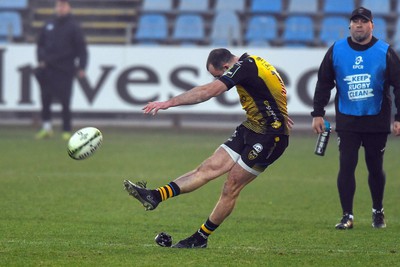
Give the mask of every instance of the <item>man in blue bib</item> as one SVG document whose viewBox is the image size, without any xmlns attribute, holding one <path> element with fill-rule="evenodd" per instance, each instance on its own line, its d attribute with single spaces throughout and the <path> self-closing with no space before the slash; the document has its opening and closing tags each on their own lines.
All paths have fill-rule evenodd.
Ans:
<svg viewBox="0 0 400 267">
<path fill-rule="evenodd" d="M 393 86 L 393 92 L 395 96 L 395 104 L 397 112 L 394 117 L 393 131 L 396 136 L 400 136 L 400 61 L 394 50 L 385 41 L 376 39 L 372 34 L 374 27 L 372 12 L 364 7 L 359 7 L 352 12 L 349 26 L 350 36 L 334 43 L 328 50 L 320 66 L 314 97 L 313 110 L 311 114 L 313 118 L 312 127 L 315 133 L 321 133 L 325 129 L 323 118 L 325 114 L 325 107 L 329 102 L 332 88 L 336 87 L 335 105 L 336 115 L 336 131 L 338 135 L 340 162 L 337 184 L 343 215 L 341 221 L 335 225 L 336 229 L 353 229 L 353 200 L 356 188 L 355 171 L 357 165 L 359 147 L 364 146 L 365 158 L 368 171 L 368 181 L 372 199 L 372 227 L 377 228 L 385 228 L 383 201 L 386 176 L 383 169 L 383 158 L 388 136 L 391 130 L 391 102 L 390 87 Z"/>
</svg>

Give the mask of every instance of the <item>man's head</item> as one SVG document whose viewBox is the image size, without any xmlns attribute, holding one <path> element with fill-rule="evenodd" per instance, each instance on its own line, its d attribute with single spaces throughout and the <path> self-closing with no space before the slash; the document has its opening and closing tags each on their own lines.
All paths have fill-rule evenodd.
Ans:
<svg viewBox="0 0 400 267">
<path fill-rule="evenodd" d="M 360 44 L 367 44 L 372 38 L 372 32 L 374 27 L 373 23 L 373 19 L 372 12 L 364 7 L 360 7 L 352 11 L 352 13 L 350 19 L 350 34 L 353 41 Z"/>
<path fill-rule="evenodd" d="M 373 20 L 372 12 L 370 10 L 363 7 L 360 7 L 354 10 L 353 11 L 351 15 L 350 20 L 356 19 L 357 18 L 361 18 L 372 22 Z"/>
<path fill-rule="evenodd" d="M 68 0 L 56 0 L 55 5 L 55 9 L 57 16 L 61 17 L 65 16 L 69 14 L 71 10 L 71 8 L 70 4 Z"/>
<path fill-rule="evenodd" d="M 215 77 L 217 78 L 223 75 L 226 70 L 230 68 L 233 64 L 233 60 L 235 57 L 230 51 L 224 48 L 219 48 L 211 51 L 209 54 L 206 65 L 207 70 Z"/>
</svg>

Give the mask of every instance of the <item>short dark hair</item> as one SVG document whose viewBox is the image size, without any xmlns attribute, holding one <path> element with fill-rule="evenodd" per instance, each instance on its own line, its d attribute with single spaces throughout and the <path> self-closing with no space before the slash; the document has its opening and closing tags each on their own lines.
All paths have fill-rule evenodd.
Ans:
<svg viewBox="0 0 400 267">
<path fill-rule="evenodd" d="M 209 67 L 209 65 L 212 65 L 216 70 L 220 70 L 223 69 L 223 64 L 224 64 L 230 61 L 234 56 L 228 49 L 223 48 L 219 48 L 211 51 L 209 54 L 206 65 L 207 71 Z"/>
</svg>

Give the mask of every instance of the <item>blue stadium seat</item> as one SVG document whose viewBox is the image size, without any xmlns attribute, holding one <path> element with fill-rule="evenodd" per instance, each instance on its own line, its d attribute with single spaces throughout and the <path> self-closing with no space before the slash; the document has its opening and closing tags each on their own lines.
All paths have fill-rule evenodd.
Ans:
<svg viewBox="0 0 400 267">
<path fill-rule="evenodd" d="M 331 14 L 338 15 L 340 14 L 345 15 L 350 18 L 351 12 L 355 9 L 355 5 L 354 0 L 325 0 L 324 3 L 323 8 L 323 12 L 327 14 Z"/>
<path fill-rule="evenodd" d="M 318 12 L 318 0 L 290 0 L 288 4 L 288 12 L 293 14 L 294 13 L 303 13 L 314 14 Z"/>
<path fill-rule="evenodd" d="M 205 40 L 205 27 L 203 18 L 201 15 L 191 14 L 182 14 L 177 16 L 174 29 L 172 38 L 176 41 L 185 43 L 190 42 L 188 43 Z"/>
<path fill-rule="evenodd" d="M 207 0 L 180 0 L 178 8 L 179 11 L 187 11 L 200 12 L 204 12 L 208 10 L 209 6 L 209 1 Z"/>
<path fill-rule="evenodd" d="M 323 18 L 321 25 L 320 37 L 320 41 L 322 41 L 325 45 L 329 46 L 331 45 L 336 41 L 343 38 L 347 37 L 349 34 L 348 28 L 349 26 L 349 19 L 343 16 L 330 16 L 332 17 L 327 17 Z"/>
<path fill-rule="evenodd" d="M 172 0 L 143 0 L 142 6 L 142 10 L 145 11 L 149 12 L 150 11 L 165 12 L 169 12 L 171 11 L 173 7 L 173 3 Z"/>
<path fill-rule="evenodd" d="M 264 40 L 254 40 L 247 42 L 246 46 L 251 47 L 269 47 L 271 45 L 268 41 Z"/>
<path fill-rule="evenodd" d="M 373 34 L 376 38 L 381 39 L 385 41 L 388 41 L 387 27 L 387 23 L 385 19 L 382 17 L 378 17 L 374 16 L 373 20 L 374 24 L 374 27 Z M 372 12 L 374 12 L 373 10 Z"/>
<path fill-rule="evenodd" d="M 138 26 L 136 34 L 136 40 L 140 42 L 149 43 L 156 41 L 160 41 L 168 39 L 168 22 L 166 16 L 159 14 L 143 14 L 138 21 Z"/>
<path fill-rule="evenodd" d="M 281 13 L 283 9 L 283 5 L 282 0 L 276 0 L 272 1 L 268 0 L 252 0 L 251 4 L 249 9 L 251 13 L 270 13 L 279 14 Z"/>
<path fill-rule="evenodd" d="M 22 19 L 19 13 L 18 12 L 8 11 L 3 11 L 5 12 L 0 12 L 0 37 L 3 41 L 8 39 L 10 37 L 21 37 L 22 35 Z"/>
<path fill-rule="evenodd" d="M 18 10 L 27 9 L 28 7 L 28 0 L 0 0 L 0 10 L 4 10 L 9 9 Z"/>
<path fill-rule="evenodd" d="M 260 43 L 261 44 L 266 42 L 271 41 L 276 39 L 278 34 L 278 24 L 274 16 L 262 15 L 255 15 L 249 19 L 246 31 L 245 38 L 246 42 L 254 44 Z"/>
<path fill-rule="evenodd" d="M 290 16 L 286 19 L 285 24 L 285 28 L 283 38 L 285 45 L 290 43 L 299 44 L 306 43 L 314 41 L 314 26 L 312 18 L 308 16 L 304 16 L 300 15 L 299 16 L 293 15 L 295 16 Z"/>
<path fill-rule="evenodd" d="M 361 0 L 360 6 L 362 6 L 371 10 L 374 16 L 377 15 L 383 15 L 381 16 L 387 15 L 391 12 L 390 1 L 391 0 Z"/>
<path fill-rule="evenodd" d="M 397 21 L 395 25 L 394 33 L 392 42 L 395 50 L 398 52 L 400 52 L 400 19 L 397 19 Z M 374 32 L 373 33 L 374 35 Z"/>
<path fill-rule="evenodd" d="M 245 0 L 216 0 L 215 9 L 217 11 L 231 10 L 238 11 L 244 11 L 246 6 L 245 5 Z"/>
<path fill-rule="evenodd" d="M 235 11 L 229 10 L 224 11 L 220 11 L 216 13 L 214 17 L 212 22 L 211 43 L 213 45 L 228 46 L 234 43 L 241 43 L 242 39 L 241 32 L 241 24 L 238 16 Z"/>
</svg>

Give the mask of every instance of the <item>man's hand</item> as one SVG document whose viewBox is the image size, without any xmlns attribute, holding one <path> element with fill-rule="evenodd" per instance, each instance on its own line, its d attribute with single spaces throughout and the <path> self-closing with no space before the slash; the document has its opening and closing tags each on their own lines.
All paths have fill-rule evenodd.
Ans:
<svg viewBox="0 0 400 267">
<path fill-rule="evenodd" d="M 159 110 L 165 110 L 169 108 L 168 101 L 163 101 L 165 102 L 149 102 L 146 106 L 142 108 L 143 112 L 146 114 L 152 113 L 152 115 L 156 115 Z"/>
<path fill-rule="evenodd" d="M 398 121 L 394 121 L 393 126 L 393 132 L 395 136 L 400 136 L 400 122 Z"/>
<path fill-rule="evenodd" d="M 314 132 L 315 133 L 319 134 L 325 131 L 325 126 L 323 117 L 314 117 L 312 123 L 312 128 Z"/>
</svg>

